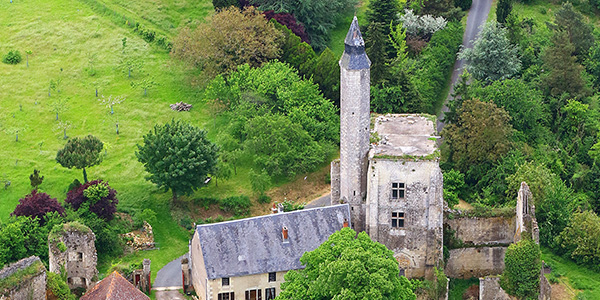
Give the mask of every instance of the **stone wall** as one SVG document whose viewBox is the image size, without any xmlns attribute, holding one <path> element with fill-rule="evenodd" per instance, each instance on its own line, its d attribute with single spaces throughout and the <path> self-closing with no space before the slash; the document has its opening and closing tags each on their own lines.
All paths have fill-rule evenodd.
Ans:
<svg viewBox="0 0 600 300">
<path fill-rule="evenodd" d="M 406 277 L 430 277 L 434 266 L 438 264 L 443 258 L 442 248 L 443 234 L 443 179 L 438 161 L 434 160 L 416 161 L 401 159 L 371 158 L 368 176 L 367 223 L 367 232 L 372 239 L 383 244 L 393 251 L 401 269 L 405 271 Z M 404 198 L 392 199 L 391 193 L 393 182 L 404 183 L 405 189 Z M 402 212 L 404 226 L 392 227 L 392 213 Z"/>
<path fill-rule="evenodd" d="M 504 269 L 504 258 L 507 247 L 478 247 L 476 248 L 468 248 L 454 249 L 450 250 L 450 257 L 445 268 L 445 273 L 448 277 L 466 279 L 473 277 L 481 277 L 491 275 L 497 275 L 502 273 Z"/>
<path fill-rule="evenodd" d="M 20 260 L 0 270 L 0 280 L 8 278 L 12 276 L 22 276 L 19 278 L 15 278 L 16 285 L 5 287 L 0 287 L 0 299 L 11 299 L 15 300 L 26 299 L 46 299 L 46 270 L 40 260 L 37 256 L 32 256 Z M 28 275 L 20 275 L 19 272 L 23 270 L 27 270 Z"/>
<path fill-rule="evenodd" d="M 492 276 L 488 277 L 480 278 L 479 289 L 480 287 L 479 294 L 479 300 L 511 300 L 511 298 L 500 286 L 500 278 L 496 276 Z"/>
<path fill-rule="evenodd" d="M 515 228 L 515 218 L 496 217 L 488 218 L 465 217 L 463 218 L 456 218 L 447 220 L 446 222 L 455 233 L 455 237 L 467 244 L 474 245 L 490 245 L 509 244 L 514 242 Z"/>
<path fill-rule="evenodd" d="M 50 233 L 49 238 L 49 263 L 50 271 L 60 275 L 62 267 L 67 273 L 67 283 L 71 289 L 80 287 L 86 289 L 94 285 L 97 278 L 98 272 L 96 268 L 97 260 L 97 255 L 95 245 L 95 234 L 86 226 L 78 222 L 64 223 L 60 231 Z"/>
<path fill-rule="evenodd" d="M 331 162 L 330 172 L 331 190 L 331 205 L 335 205 L 340 204 L 340 161 L 341 160 L 337 159 Z"/>
<path fill-rule="evenodd" d="M 538 299 L 541 300 L 550 300 L 551 298 L 551 286 L 548 280 L 544 275 L 544 268 L 542 268 L 540 272 L 540 293 Z"/>
</svg>

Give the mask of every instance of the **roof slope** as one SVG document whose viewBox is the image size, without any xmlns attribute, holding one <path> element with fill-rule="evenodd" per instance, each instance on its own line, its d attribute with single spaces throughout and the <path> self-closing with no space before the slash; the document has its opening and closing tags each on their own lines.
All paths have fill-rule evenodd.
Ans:
<svg viewBox="0 0 600 300">
<path fill-rule="evenodd" d="M 338 205 L 263 216 L 220 223 L 197 226 L 194 238 L 198 236 L 202 250 L 207 273 L 209 279 L 275 272 L 303 268 L 299 260 L 305 252 L 314 250 L 327 239 L 333 233 L 341 229 L 345 220 L 350 221 L 350 213 L 348 204 Z M 288 243 L 283 243 L 282 229 L 285 225 L 288 229 Z"/>
<path fill-rule="evenodd" d="M 361 70 L 370 68 L 371 63 L 365 52 L 365 46 L 360 29 L 356 15 L 354 17 L 344 42 L 345 44 L 345 49 L 340 60 L 340 66 L 346 69 L 351 70 Z"/>
<path fill-rule="evenodd" d="M 95 285 L 95 286 L 84 294 L 79 300 L 149 300 L 150 298 L 143 293 L 117 272 L 115 270 L 114 272 Z"/>
</svg>

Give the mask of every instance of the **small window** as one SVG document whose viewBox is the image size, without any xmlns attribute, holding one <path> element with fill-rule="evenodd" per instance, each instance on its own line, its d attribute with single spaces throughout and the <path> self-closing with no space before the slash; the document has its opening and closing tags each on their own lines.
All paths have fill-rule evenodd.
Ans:
<svg viewBox="0 0 600 300">
<path fill-rule="evenodd" d="M 234 294 L 234 292 L 228 292 L 224 293 L 219 293 L 218 296 L 218 300 L 233 300 L 235 299 Z"/>
<path fill-rule="evenodd" d="M 404 183 L 394 182 L 393 184 L 392 182 L 391 199 L 403 199 L 405 196 L 405 185 Z"/>
<path fill-rule="evenodd" d="M 392 212 L 391 225 L 392 228 L 404 228 L 404 216 L 405 218 L 404 212 Z"/>
<path fill-rule="evenodd" d="M 230 278 L 228 277 L 224 277 L 226 278 L 222 278 L 222 286 L 229 286 L 230 284 Z"/>
<path fill-rule="evenodd" d="M 268 275 L 268 281 L 271 282 L 275 282 L 277 280 L 276 277 L 276 272 L 270 272 Z"/>
<path fill-rule="evenodd" d="M 276 288 L 272 287 L 274 288 L 266 288 L 265 291 L 265 299 L 267 300 L 271 300 L 275 299 L 276 295 Z"/>
<path fill-rule="evenodd" d="M 83 261 L 83 254 L 82 252 L 78 252 L 77 255 L 77 261 Z"/>
</svg>

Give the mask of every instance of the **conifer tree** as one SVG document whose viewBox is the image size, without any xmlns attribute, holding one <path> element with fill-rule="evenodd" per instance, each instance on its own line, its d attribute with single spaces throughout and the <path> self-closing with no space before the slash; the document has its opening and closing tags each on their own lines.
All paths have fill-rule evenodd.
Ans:
<svg viewBox="0 0 600 300">
<path fill-rule="evenodd" d="M 572 54 L 576 51 L 574 45 L 570 42 L 568 32 L 560 30 L 555 32 L 551 39 L 551 44 L 546 50 L 543 57 L 543 63 L 544 69 L 549 71 L 544 78 L 544 83 L 551 95 L 557 96 L 567 92 L 573 97 L 582 96 L 587 94 L 585 82 L 582 76 L 583 66 L 577 63 L 577 58 Z"/>
<path fill-rule="evenodd" d="M 371 61 L 371 67 L 370 71 L 371 81 L 371 85 L 375 86 L 380 84 L 387 78 L 387 69 L 386 65 L 388 61 L 388 58 L 386 50 L 387 43 L 389 40 L 386 35 L 385 30 L 386 26 L 384 24 L 377 22 L 370 22 L 368 29 L 369 34 L 367 37 L 365 42 L 367 55 Z"/>
<path fill-rule="evenodd" d="M 501 24 L 505 24 L 508 16 L 509 16 L 512 10 L 512 0 L 499 0 L 497 7 L 496 14 L 496 18 L 497 22 Z"/>
</svg>

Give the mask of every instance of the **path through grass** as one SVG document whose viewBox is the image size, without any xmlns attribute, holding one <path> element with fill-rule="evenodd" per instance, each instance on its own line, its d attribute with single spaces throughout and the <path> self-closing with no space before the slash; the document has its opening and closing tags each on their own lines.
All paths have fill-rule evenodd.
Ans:
<svg viewBox="0 0 600 300">
<path fill-rule="evenodd" d="M 553 273 L 559 274 L 564 277 L 560 277 L 561 280 L 565 279 L 569 286 L 576 290 L 580 290 L 582 292 L 578 295 L 578 299 L 585 300 L 600 299 L 600 273 L 591 270 L 577 264 L 570 260 L 554 254 L 547 248 L 542 248 L 542 259 L 552 267 Z"/>
</svg>

